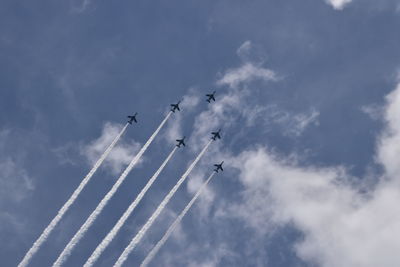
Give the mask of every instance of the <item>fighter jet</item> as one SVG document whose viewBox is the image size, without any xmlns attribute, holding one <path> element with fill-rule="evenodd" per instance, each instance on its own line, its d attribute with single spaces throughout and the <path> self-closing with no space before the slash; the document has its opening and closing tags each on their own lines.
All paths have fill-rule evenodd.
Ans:
<svg viewBox="0 0 400 267">
<path fill-rule="evenodd" d="M 179 139 L 175 140 L 179 143 L 176 145 L 179 149 L 181 146 L 181 145 L 186 146 L 185 141 L 184 143 L 185 137 L 181 138 L 183 139 Z"/>
<path fill-rule="evenodd" d="M 215 141 L 217 139 L 221 139 L 220 133 L 221 129 L 220 129 L 216 132 L 212 132 L 211 134 L 213 135 L 211 139 Z"/>
<path fill-rule="evenodd" d="M 180 111 L 179 105 L 181 101 L 178 101 L 178 103 L 169 105 L 171 106 L 171 111 L 174 112 L 177 110 Z"/>
<path fill-rule="evenodd" d="M 206 94 L 206 98 L 207 97 L 209 98 L 205 100 L 209 103 L 211 103 L 211 100 L 215 101 L 215 95 L 216 91 L 215 91 L 211 94 Z"/>
<path fill-rule="evenodd" d="M 213 170 L 217 173 L 220 171 L 218 170 L 224 171 L 222 167 L 222 166 L 224 162 L 223 160 L 220 164 L 214 164 L 215 167 L 217 167 Z"/>
<path fill-rule="evenodd" d="M 137 121 L 136 117 L 138 113 L 137 112 L 132 116 L 126 116 L 129 118 L 128 123 L 131 124 L 132 124 L 132 122 L 138 123 L 137 122 Z"/>
</svg>

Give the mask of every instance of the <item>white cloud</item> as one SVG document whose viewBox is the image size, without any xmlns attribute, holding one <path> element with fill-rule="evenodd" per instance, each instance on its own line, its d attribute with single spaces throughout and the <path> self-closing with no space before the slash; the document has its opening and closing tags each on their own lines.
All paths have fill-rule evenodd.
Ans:
<svg viewBox="0 0 400 267">
<path fill-rule="evenodd" d="M 189 111 L 191 111 L 199 104 L 200 100 L 197 94 L 197 90 L 196 90 L 192 88 L 190 89 L 189 90 L 189 94 L 185 95 L 183 98 L 180 106 L 181 106 L 183 110 L 191 112 Z"/>
<path fill-rule="evenodd" d="M 345 6 L 351 2 L 353 1 L 351 0 L 325 0 L 327 3 L 331 5 L 334 9 L 338 10 L 342 10 Z"/>
<path fill-rule="evenodd" d="M 400 172 L 400 116 L 399 118 L 400 110 L 400 83 L 396 89 L 386 97 L 387 103 L 386 109 L 384 114 L 384 118 L 386 123 L 386 129 L 379 140 L 377 160 L 384 166 L 386 173 L 390 178 L 394 179 L 399 176 Z M 400 180 L 398 177 L 397 180 Z"/>
<path fill-rule="evenodd" d="M 248 62 L 237 68 L 227 70 L 224 76 L 216 83 L 221 86 L 224 85 L 228 85 L 231 87 L 236 87 L 241 84 L 245 82 L 250 82 L 256 80 L 271 81 L 275 81 L 279 80 L 277 74 L 273 71 L 254 64 L 249 62 Z"/>
<path fill-rule="evenodd" d="M 313 124 L 318 125 L 318 118 L 320 113 L 314 109 L 311 109 L 311 110 L 305 113 L 300 113 L 293 116 L 292 129 L 289 131 L 293 134 L 297 136 L 301 135 L 306 128 L 310 125 Z"/>
<path fill-rule="evenodd" d="M 133 156 L 137 153 L 140 147 L 139 143 L 132 141 L 128 143 L 122 140 L 121 139 L 113 149 L 105 161 L 103 166 L 109 170 L 113 174 L 119 174 L 124 166 L 128 164 L 132 160 Z M 100 137 L 93 141 L 89 144 L 81 147 L 81 153 L 89 160 L 91 164 L 94 164 L 105 150 L 112 142 L 112 141 L 118 134 L 121 130 L 123 126 L 119 124 L 115 124 L 107 122 L 103 127 L 102 134 Z"/>
<path fill-rule="evenodd" d="M 382 119 L 384 110 L 383 109 L 380 105 L 374 104 L 370 104 L 372 105 L 365 105 L 360 108 L 361 111 L 366 114 L 373 120 L 378 120 Z"/>
<path fill-rule="evenodd" d="M 217 246 L 212 246 L 209 244 L 207 245 L 209 253 L 205 254 L 207 255 L 201 259 L 196 261 L 188 262 L 186 266 L 191 267 L 215 267 L 220 265 L 220 262 L 222 258 L 227 257 L 233 258 L 235 253 L 231 252 L 228 248 L 226 248 L 224 244 L 221 244 Z"/>
<path fill-rule="evenodd" d="M 13 238 L 5 243 L 5 247 L 11 247 L 18 246 L 20 241 L 24 238 L 29 229 L 27 226 L 26 221 L 19 207 L 23 206 L 24 201 L 28 201 L 35 188 L 34 179 L 25 168 L 24 164 L 24 153 L 14 147 L 15 141 L 13 138 L 15 134 L 13 130 L 0 130 L 0 238 L 5 240 L 9 239 L 11 235 Z M 11 153 L 6 147 L 12 147 Z"/>
<path fill-rule="evenodd" d="M 197 199 L 197 203 L 196 208 L 198 213 L 204 218 L 204 217 L 208 217 L 209 213 L 209 208 L 212 204 L 212 200 L 213 201 L 215 197 L 215 193 L 212 188 L 213 187 L 208 186 L 203 189 L 201 194 L 199 198 Z M 194 171 L 191 175 L 191 176 L 187 184 L 187 189 L 191 194 L 193 196 L 203 184 L 208 177 L 207 177 L 205 177 L 203 171 Z M 208 167 L 209 171 L 205 172 L 207 176 L 212 172 L 211 166 Z M 217 180 L 217 177 L 212 178 Z M 211 180 L 210 185 L 212 182 Z"/>
<path fill-rule="evenodd" d="M 179 253 L 160 253 L 162 258 L 160 261 L 166 267 L 180 266 L 197 267 L 213 267 L 220 266 L 221 259 L 226 258 L 235 259 L 236 255 L 224 244 L 220 244 L 216 245 L 208 243 L 198 245 L 191 242 L 186 245 Z M 200 252 L 203 256 L 201 257 L 196 257 Z M 178 243 L 183 241 L 177 240 Z"/>
<path fill-rule="evenodd" d="M 52 151 L 60 164 L 65 165 L 67 164 L 72 165 L 77 165 L 80 160 L 79 145 L 75 143 L 71 142 L 70 143 L 66 143 L 61 146 L 52 149 Z"/>
<path fill-rule="evenodd" d="M 252 45 L 251 41 L 247 40 L 237 49 L 237 54 L 242 60 L 246 60 L 248 59 L 248 55 L 251 53 Z"/>
<path fill-rule="evenodd" d="M 301 135 L 309 126 L 314 125 L 319 125 L 318 119 L 320 114 L 315 108 L 311 108 L 311 109 L 305 112 L 295 113 L 291 113 L 274 105 L 264 106 L 263 110 L 260 110 L 254 119 L 252 120 L 259 121 L 259 117 L 263 118 L 264 122 L 267 126 L 274 124 L 278 125 L 284 135 L 296 137 Z"/>
<path fill-rule="evenodd" d="M 34 189 L 33 181 L 28 175 L 26 171 L 17 163 L 11 159 L 7 158 L 0 161 L 0 194 L 2 198 L 7 196 L 7 199 L 12 200 L 18 202 L 25 198 L 29 192 Z"/>
<path fill-rule="evenodd" d="M 0 156 L 0 205 L 6 201 L 19 202 L 26 198 L 34 189 L 34 183 L 32 178 L 25 169 L 21 163 L 21 159 L 18 159 L 19 155 L 13 156 L 5 156 L 5 147 L 9 142 L 11 140 L 12 132 L 11 130 L 0 130 L 0 151 L 2 152 Z"/>
<path fill-rule="evenodd" d="M 245 63 L 252 63 L 253 65 L 262 66 L 265 62 L 267 58 L 267 56 L 265 52 L 265 50 L 261 45 L 252 43 L 251 41 L 247 40 L 237 49 L 236 53 L 241 60 Z"/>
<path fill-rule="evenodd" d="M 91 0 L 83 0 L 80 6 L 77 7 L 77 6 L 72 7 L 72 12 L 77 13 L 82 13 L 90 6 L 91 2 Z"/>
<path fill-rule="evenodd" d="M 400 86 L 388 96 L 385 112 L 386 129 L 379 140 L 377 150 L 377 161 L 383 165 L 385 172 L 375 187 L 369 189 L 368 194 L 361 194 L 362 180 L 359 180 L 359 187 L 342 166 L 327 168 L 308 166 L 300 166 L 295 157 L 287 158 L 276 154 L 263 147 L 244 152 L 232 163 L 240 168 L 240 180 L 245 188 L 243 192 L 243 203 L 234 206 L 235 216 L 239 216 L 260 235 L 270 232 L 275 225 L 292 225 L 301 231 L 304 236 L 294 247 L 298 256 L 304 260 L 325 267 L 349 266 L 356 267 L 372 267 L 377 266 L 394 267 L 400 265 L 400 239 L 400 213 L 398 207 L 400 200 L 399 178 L 400 174 L 400 106 Z M 231 213 L 221 210 L 220 214 L 226 215 Z"/>
<path fill-rule="evenodd" d="M 0 211 L 0 240 L 7 240 L 7 242 L 3 242 L 3 249 L 6 248 L 19 249 L 21 245 L 21 240 L 25 241 L 26 237 L 30 230 L 28 223 L 27 225 L 26 217 L 20 214 L 16 214 L 16 212 Z"/>
<path fill-rule="evenodd" d="M 221 78 L 217 81 L 217 85 L 222 86 L 226 85 L 232 88 L 236 88 L 240 85 L 251 82 L 256 80 L 267 81 L 277 81 L 281 78 L 272 70 L 267 68 L 261 67 L 264 63 L 266 57 L 263 51 L 260 47 L 256 47 L 251 41 L 247 40 L 238 48 L 236 52 L 238 56 L 243 62 L 241 66 L 236 68 L 228 69 Z"/>
</svg>

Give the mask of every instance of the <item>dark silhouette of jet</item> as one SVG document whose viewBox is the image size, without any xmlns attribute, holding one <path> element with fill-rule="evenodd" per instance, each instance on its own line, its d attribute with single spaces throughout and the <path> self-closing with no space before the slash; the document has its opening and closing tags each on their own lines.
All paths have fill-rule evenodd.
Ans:
<svg viewBox="0 0 400 267">
<path fill-rule="evenodd" d="M 217 167 L 213 170 L 217 173 L 220 171 L 218 170 L 224 171 L 222 167 L 222 166 L 224 162 L 223 160 L 220 164 L 214 164 L 215 167 Z"/>
<path fill-rule="evenodd" d="M 175 140 L 179 143 L 176 145 L 179 149 L 181 146 L 181 145 L 186 146 L 185 141 L 184 143 L 185 137 L 181 138 L 183 139 L 179 139 Z"/>
<path fill-rule="evenodd" d="M 136 117 L 138 113 L 137 112 L 132 116 L 126 116 L 129 118 L 128 123 L 131 124 L 132 124 L 132 122 L 138 123 L 137 122 L 137 121 Z"/>
<path fill-rule="evenodd" d="M 180 109 L 179 105 L 181 101 L 178 101 L 178 103 L 169 105 L 171 106 L 171 111 L 174 112 L 177 110 L 180 111 Z"/>
<path fill-rule="evenodd" d="M 215 99 L 215 95 L 216 91 L 215 91 L 211 94 L 206 94 L 206 98 L 207 96 L 208 98 L 206 101 L 209 103 L 211 103 L 211 100 L 216 101 Z"/>
<path fill-rule="evenodd" d="M 213 135 L 211 139 L 215 141 L 217 139 L 221 139 L 220 133 L 221 129 L 220 129 L 216 132 L 212 132 L 211 134 Z"/>
</svg>

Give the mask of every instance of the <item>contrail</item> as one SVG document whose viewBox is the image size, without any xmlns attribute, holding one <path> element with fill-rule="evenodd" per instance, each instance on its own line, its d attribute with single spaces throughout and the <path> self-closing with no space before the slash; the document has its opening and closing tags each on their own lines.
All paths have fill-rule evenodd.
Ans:
<svg viewBox="0 0 400 267">
<path fill-rule="evenodd" d="M 210 144 L 211 144 L 212 140 L 210 140 L 197 157 L 178 181 L 177 183 L 159 205 L 156 210 L 137 234 L 131 241 L 129 245 L 127 246 L 114 265 L 114 267 L 120 267 L 126 260 L 129 255 L 136 246 L 140 241 L 147 231 L 151 226 L 157 217 L 158 217 L 169 201 L 190 173 L 206 151 Z"/>
<path fill-rule="evenodd" d="M 129 124 L 127 123 L 105 151 L 98 160 L 90 171 L 75 190 L 67 201 L 58 212 L 56 216 L 52 220 L 32 246 L 26 254 L 23 259 L 19 264 L 18 267 L 24 267 L 28 265 L 31 259 L 47 239 L 50 234 L 67 211 L 77 198 L 83 189 L 90 180 L 94 174 L 101 165 L 126 130 Z"/>
<path fill-rule="evenodd" d="M 168 114 L 148 140 L 143 146 L 136 156 L 132 160 L 128 166 L 121 175 L 110 190 L 101 201 L 96 208 L 90 215 L 83 225 L 82 225 L 78 231 L 69 242 L 64 249 L 57 259 L 53 264 L 54 267 L 62 266 L 66 260 L 71 253 L 75 246 L 80 240 L 93 223 L 104 208 L 123 182 L 129 173 L 139 160 L 148 147 L 152 142 L 156 136 L 172 114 L 170 111 Z"/>
<path fill-rule="evenodd" d="M 214 171 L 209 177 L 203 184 L 192 199 L 187 205 L 184 209 L 175 220 L 171 226 L 169 228 L 164 235 L 156 245 L 149 253 L 143 261 L 140 266 L 140 267 L 144 267 L 148 265 L 151 261 L 168 239 L 169 237 L 186 214 L 192 206 L 206 186 L 216 173 Z"/>
<path fill-rule="evenodd" d="M 179 147 L 175 147 L 162 164 L 159 168 L 150 179 L 143 189 L 141 191 L 136 198 L 131 204 L 111 230 L 98 246 L 83 266 L 86 267 L 93 266 L 98 259 L 117 234 L 138 204 L 141 201 L 145 194 L 155 181 L 174 154 Z"/>
</svg>

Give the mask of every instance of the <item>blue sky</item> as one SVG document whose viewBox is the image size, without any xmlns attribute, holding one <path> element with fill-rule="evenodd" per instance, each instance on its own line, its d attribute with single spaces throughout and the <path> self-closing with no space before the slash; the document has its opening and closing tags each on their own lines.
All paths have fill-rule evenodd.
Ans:
<svg viewBox="0 0 400 267">
<path fill-rule="evenodd" d="M 245 266 L 326 267 L 349 266 L 355 267 L 400 266 L 399 190 L 400 120 L 399 44 L 400 6 L 397 0 L 348 0 L 160 1 L 110 2 L 95 0 L 42 1 L 38 2 L 2 0 L 0 6 L 0 238 L 1 266 L 16 266 L 33 243 L 125 123 L 126 115 L 138 112 L 139 123 L 130 127 L 104 164 L 31 262 L 31 266 L 50 266 L 80 226 L 164 117 L 170 103 L 183 99 L 182 112 L 174 115 L 66 262 L 66 266 L 81 266 L 173 148 L 175 138 L 187 135 L 188 147 L 179 150 L 116 238 L 98 261 L 97 266 L 111 266 L 129 242 L 201 149 L 213 129 L 223 128 L 223 139 L 213 145 L 127 261 L 127 265 L 138 265 L 187 203 L 212 170 L 212 164 L 225 160 L 226 171 L 216 176 L 154 260 L 151 266 Z M 207 104 L 204 94 L 217 90 L 217 103 Z"/>
</svg>

